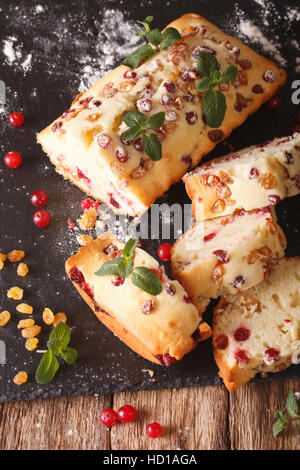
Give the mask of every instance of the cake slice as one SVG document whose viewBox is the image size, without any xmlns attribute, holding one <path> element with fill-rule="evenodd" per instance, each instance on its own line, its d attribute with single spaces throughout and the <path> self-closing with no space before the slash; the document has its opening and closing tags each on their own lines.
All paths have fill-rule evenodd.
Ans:
<svg viewBox="0 0 300 470">
<path fill-rule="evenodd" d="M 110 72 L 98 81 L 87 91 L 77 97 L 70 107 L 36 137 L 55 166 L 57 171 L 86 193 L 106 204 L 118 214 L 140 215 L 175 182 L 179 180 L 189 168 L 194 166 L 234 129 L 239 126 L 283 85 L 287 74 L 272 62 L 257 54 L 236 39 L 230 37 L 199 15 L 187 14 L 169 25 L 181 33 L 182 39 L 152 55 L 134 70 L 123 65 Z M 215 57 L 221 70 L 231 65 L 237 66 L 237 76 L 233 81 L 219 84 L 226 98 L 227 108 L 223 123 L 216 129 L 210 127 L 203 115 L 202 100 L 203 94 L 197 91 L 196 84 L 200 78 L 197 72 L 197 56 L 204 52 Z M 143 133 L 130 142 L 124 138 L 124 132 L 128 129 L 122 118 L 128 111 L 138 111 L 148 118 L 160 112 L 165 112 L 163 125 L 151 131 L 162 143 L 162 158 L 155 161 L 146 154 L 142 146 Z"/>
<path fill-rule="evenodd" d="M 300 258 L 284 258 L 279 261 L 277 269 L 271 274 L 269 278 L 257 286 L 245 292 L 223 297 L 215 309 L 213 331 L 214 355 L 220 371 L 220 375 L 229 391 L 236 389 L 251 380 L 259 372 L 277 372 L 287 368 L 293 363 L 298 365 L 300 353 Z"/>
<path fill-rule="evenodd" d="M 199 220 L 231 214 L 237 209 L 250 210 L 276 204 L 286 197 L 293 196 L 300 193 L 300 133 L 292 136 L 277 138 L 270 142 L 250 147 L 213 160 L 199 167 L 184 177 L 187 192 L 192 201 L 194 219 Z"/>
<path fill-rule="evenodd" d="M 250 212 L 240 211 L 235 215 L 217 218 L 197 223 L 176 242 L 172 249 L 171 260 L 173 277 L 183 285 L 195 305 L 202 302 L 204 298 L 216 298 L 221 295 L 235 293 L 239 290 L 245 290 L 258 284 L 269 276 L 270 271 L 276 266 L 277 259 L 283 256 L 286 245 L 286 238 L 281 228 L 277 225 L 275 211 L 269 208 L 262 210 L 257 210 Z"/>
<path fill-rule="evenodd" d="M 208 338 L 211 333 L 210 327 L 202 321 L 201 314 L 207 305 L 204 301 L 198 309 L 193 305 L 183 287 L 176 281 L 169 280 L 164 271 L 157 261 L 140 248 L 136 248 L 134 256 L 134 268 L 139 267 L 147 268 L 160 279 L 162 290 L 158 295 L 151 295 L 133 283 L 132 276 L 126 277 L 111 275 L 100 276 L 95 274 L 108 260 L 116 260 L 122 256 L 124 244 L 107 231 L 99 238 L 80 248 L 79 252 L 68 259 L 66 263 L 66 271 L 75 287 L 97 316 L 104 324 L 133 350 L 150 361 L 167 366 L 173 364 L 195 348 L 198 341 Z"/>
</svg>

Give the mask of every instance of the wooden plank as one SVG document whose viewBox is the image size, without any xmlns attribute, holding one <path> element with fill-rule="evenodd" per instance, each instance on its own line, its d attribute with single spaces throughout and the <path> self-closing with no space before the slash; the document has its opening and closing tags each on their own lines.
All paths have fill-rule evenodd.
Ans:
<svg viewBox="0 0 300 470">
<path fill-rule="evenodd" d="M 217 386 L 213 387 L 203 387 L 167 390 L 152 392 L 122 393 L 114 395 L 114 410 L 126 404 L 130 404 L 138 410 L 138 416 L 135 422 L 124 425 L 120 424 L 111 429 L 111 448 L 115 450 L 158 450 L 165 449 L 169 450 L 188 449 L 227 449 L 227 430 L 228 394 L 224 387 Z M 157 439 L 150 439 L 146 433 L 146 425 L 155 421 L 159 422 L 163 427 L 163 436 Z"/>
<path fill-rule="evenodd" d="M 289 390 L 293 388 L 296 391 L 300 391 L 300 380 L 289 381 L 281 381 L 254 383 L 249 384 L 235 391 L 230 394 L 230 403 L 229 424 L 231 444 L 231 449 L 244 450 L 272 450 L 283 449 L 287 450 L 300 448 L 299 435 L 299 431 L 294 423 L 288 430 L 275 439 L 272 434 L 272 428 L 274 421 L 274 414 L 277 409 L 284 411 L 285 400 Z"/>
<path fill-rule="evenodd" d="M 0 404 L 0 449 L 26 450 L 31 449 L 51 449 L 55 450 L 64 449 L 110 449 L 110 433 L 102 425 L 99 418 L 102 409 L 111 406 L 111 395 L 107 396 L 62 398 L 42 400 L 42 399 L 26 402 L 13 402 Z"/>
</svg>

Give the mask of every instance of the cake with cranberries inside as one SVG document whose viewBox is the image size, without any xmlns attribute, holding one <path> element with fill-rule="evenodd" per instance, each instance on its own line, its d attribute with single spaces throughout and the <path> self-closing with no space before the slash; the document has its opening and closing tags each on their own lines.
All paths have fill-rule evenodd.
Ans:
<svg viewBox="0 0 300 470">
<path fill-rule="evenodd" d="M 300 316 L 300 258 L 284 258 L 279 261 L 277 269 L 271 274 L 269 278 L 257 286 L 245 292 L 223 297 L 216 308 L 214 314 L 213 337 L 215 358 L 220 370 L 220 375 L 229 391 L 236 389 L 249 381 L 258 373 L 278 372 L 285 369 L 293 363 L 300 363 L 300 332 L 299 328 Z"/>
<path fill-rule="evenodd" d="M 66 270 L 75 287 L 97 316 L 104 324 L 133 350 L 150 361 L 168 366 L 174 363 L 196 347 L 198 341 L 208 338 L 211 333 L 210 327 L 202 321 L 202 313 L 208 303 L 204 301 L 197 309 L 190 300 L 185 290 L 178 282 L 168 279 L 163 269 L 156 260 L 140 248 L 128 248 L 132 240 L 125 245 L 108 232 L 81 248 L 78 253 L 69 258 L 66 263 Z"/>
<path fill-rule="evenodd" d="M 208 219 L 222 215 L 232 214 L 236 209 L 250 210 L 276 204 L 286 197 L 293 196 L 300 193 L 300 133 L 295 135 L 282 138 L 277 138 L 270 142 L 250 147 L 213 160 L 188 173 L 184 178 L 187 192 L 192 201 L 193 207 L 193 214 L 196 220 Z"/>
<path fill-rule="evenodd" d="M 267 208 L 262 210 L 256 210 L 251 212 L 239 211 L 235 215 L 217 218 L 197 223 L 173 245 L 171 257 L 173 275 L 184 287 L 195 305 L 203 303 L 203 298 L 217 298 L 218 296 L 248 289 L 258 284 L 269 276 L 272 269 L 276 266 L 279 257 L 283 257 L 286 244 L 286 239 L 282 229 L 276 224 L 276 217 L 274 209 Z"/>
<path fill-rule="evenodd" d="M 111 207 L 117 214 L 140 215 L 175 182 L 181 178 L 189 168 L 193 167 L 235 128 L 239 126 L 283 85 L 287 74 L 272 62 L 259 55 L 234 38 L 230 37 L 202 17 L 195 14 L 187 14 L 170 24 L 165 36 L 152 35 L 152 43 L 157 43 L 155 48 L 145 43 L 141 60 L 131 57 L 126 59 L 127 66 L 120 66 L 95 83 L 88 91 L 76 97 L 70 108 L 38 135 L 37 139 L 55 166 L 56 170 L 86 193 Z"/>
</svg>

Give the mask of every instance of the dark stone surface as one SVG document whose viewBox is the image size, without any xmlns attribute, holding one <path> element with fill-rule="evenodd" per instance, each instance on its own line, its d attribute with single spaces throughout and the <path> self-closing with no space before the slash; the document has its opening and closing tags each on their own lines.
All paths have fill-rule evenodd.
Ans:
<svg viewBox="0 0 300 470">
<path fill-rule="evenodd" d="M 256 1 L 168 1 L 155 0 L 147 2 L 94 0 L 82 2 L 50 0 L 43 2 L 44 12 L 37 14 L 35 8 L 39 3 L 26 0 L 18 3 L 2 0 L 0 6 L 0 78 L 7 84 L 7 104 L 0 116 L 1 156 L 11 150 L 17 150 L 23 155 L 23 164 L 17 171 L 10 170 L 0 161 L 0 252 L 21 248 L 26 251 L 26 261 L 30 268 L 30 274 L 25 279 L 16 277 L 16 265 L 8 263 L 1 273 L 0 307 L 12 312 L 12 320 L 6 327 L 0 329 L 0 340 L 5 341 L 7 349 L 7 364 L 0 366 L 0 401 L 47 397 L 215 384 L 219 383 L 216 366 L 213 360 L 210 341 L 203 342 L 174 368 L 166 369 L 156 366 L 139 357 L 124 345 L 97 320 L 66 278 L 64 271 L 64 261 L 78 246 L 74 236 L 67 226 L 67 218 L 78 219 L 83 193 L 56 174 L 41 149 L 35 142 L 35 134 L 69 106 L 78 89 L 82 67 L 80 57 L 86 53 L 96 58 L 97 39 L 102 17 L 106 9 L 116 9 L 123 12 L 125 19 L 139 20 L 152 13 L 155 17 L 157 27 L 162 27 L 185 12 L 192 11 L 199 13 L 230 33 L 236 33 L 236 26 L 232 22 L 233 9 L 240 8 L 271 39 L 278 35 L 277 42 L 283 44 L 280 50 L 287 63 L 288 81 L 280 93 L 283 105 L 274 113 L 263 108 L 231 135 L 229 142 L 237 149 L 288 134 L 299 110 L 291 101 L 291 82 L 296 79 L 294 53 L 290 41 L 296 34 L 296 25 L 287 28 L 284 18 L 287 7 L 295 8 L 298 1 L 276 1 L 264 29 L 264 15 Z M 56 312 L 65 311 L 72 330 L 72 345 L 79 350 L 79 361 L 73 366 L 62 365 L 53 382 L 41 387 L 33 379 L 41 355 L 24 350 L 24 341 L 16 327 L 21 315 L 15 312 L 16 301 L 7 300 L 6 289 L 17 284 L 25 289 L 24 301 L 34 306 L 36 324 L 42 324 L 41 315 L 45 305 Z M 299 255 L 299 197 L 283 201 L 278 208 L 279 221 L 289 241 L 287 256 Z M 29 200 L 30 193 L 39 187 L 49 193 L 48 209 L 53 217 L 49 227 L 41 231 L 32 224 L 33 209 Z M 32 68 L 25 74 L 20 67 L 8 65 L 2 52 L 4 41 L 9 35 L 17 38 L 15 45 L 21 47 L 23 60 L 32 52 Z M 181 182 L 172 187 L 160 201 L 190 203 Z M 11 128 L 7 121 L 9 112 L 23 109 L 26 119 L 25 125 L 18 129 Z M 16 387 L 11 380 L 19 369 L 29 371 L 29 382 L 21 387 Z M 299 377 L 300 368 L 293 366 L 287 371 L 277 374 L 276 378 Z M 144 241 L 143 247 L 155 256 L 160 240 Z M 44 347 L 51 328 L 44 326 L 40 339 L 40 349 Z M 228 148 L 221 143 L 209 158 L 228 153 Z M 146 369 L 154 370 L 156 382 L 152 382 Z M 260 46 L 255 42 L 252 47 L 260 52 Z"/>
</svg>

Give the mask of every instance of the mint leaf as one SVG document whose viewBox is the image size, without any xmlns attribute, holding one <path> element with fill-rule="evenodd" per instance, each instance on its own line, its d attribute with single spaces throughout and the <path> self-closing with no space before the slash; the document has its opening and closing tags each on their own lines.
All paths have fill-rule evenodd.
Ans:
<svg viewBox="0 0 300 470">
<path fill-rule="evenodd" d="M 136 111 L 128 111 L 122 116 L 122 120 L 129 128 L 134 127 L 143 129 L 146 127 L 147 123 L 147 118 L 143 113 Z"/>
<path fill-rule="evenodd" d="M 157 275 L 153 273 L 148 269 L 144 267 L 136 267 L 133 271 L 131 275 L 131 279 L 133 284 L 144 291 L 150 294 L 155 296 L 159 294 L 162 290 L 162 286 L 160 281 Z"/>
<path fill-rule="evenodd" d="M 231 65 L 227 67 L 220 72 L 219 81 L 221 83 L 228 83 L 228 82 L 233 80 L 236 78 L 238 70 L 236 66 L 235 65 Z"/>
<path fill-rule="evenodd" d="M 139 238 L 132 238 L 128 240 L 123 250 L 123 256 L 126 260 L 130 260 L 133 259 L 135 252 L 137 246 L 139 242 Z"/>
<path fill-rule="evenodd" d="M 145 152 L 153 161 L 157 161 L 161 159 L 162 157 L 162 147 L 161 143 L 156 135 L 157 134 L 151 134 L 147 135 L 147 134 L 144 135 L 142 141 L 142 146 Z"/>
<path fill-rule="evenodd" d="M 124 132 L 123 137 L 127 140 L 129 141 L 134 140 L 139 136 L 141 132 L 143 132 L 144 129 L 140 127 L 131 127 Z"/>
<path fill-rule="evenodd" d="M 197 83 L 196 88 L 201 92 L 205 92 L 210 90 L 214 88 L 215 84 L 215 82 L 209 77 L 204 77 L 199 81 Z"/>
<path fill-rule="evenodd" d="M 274 423 L 273 428 L 273 436 L 276 437 L 284 430 L 286 426 L 288 421 L 285 419 L 279 419 Z"/>
<path fill-rule="evenodd" d="M 69 343 L 70 342 L 71 332 L 70 328 L 66 323 L 60 322 L 52 331 L 49 337 L 47 344 L 48 349 L 55 355 L 60 355 L 61 351 L 65 350 Z"/>
<path fill-rule="evenodd" d="M 144 32 L 143 36 L 144 35 L 145 36 L 149 43 L 155 46 L 157 46 L 161 43 L 162 39 L 162 33 L 157 29 L 155 29 L 148 32 Z"/>
<path fill-rule="evenodd" d="M 298 404 L 296 399 L 294 395 L 294 391 L 292 390 L 291 390 L 288 395 L 286 401 L 286 409 L 291 418 L 300 418 L 300 417 L 298 414 Z"/>
<path fill-rule="evenodd" d="M 56 357 L 52 353 L 51 351 L 47 351 L 43 356 L 36 373 L 36 381 L 40 384 L 45 384 L 50 382 L 54 377 L 59 367 L 59 364 Z"/>
<path fill-rule="evenodd" d="M 201 52 L 198 54 L 197 63 L 197 67 L 198 73 L 202 78 L 207 76 L 209 77 L 213 77 L 214 72 L 220 69 L 219 64 L 216 58 L 211 53 L 205 52 Z"/>
<path fill-rule="evenodd" d="M 96 273 L 95 271 L 95 275 L 99 276 L 114 275 L 120 275 L 120 270 L 119 266 L 122 261 L 122 258 L 115 258 L 111 260 L 104 263 Z"/>
<path fill-rule="evenodd" d="M 147 124 L 147 129 L 155 130 L 160 128 L 163 124 L 165 119 L 165 113 L 163 112 L 159 112 L 149 117 Z"/>
<path fill-rule="evenodd" d="M 165 48 L 171 46 L 176 42 L 182 38 L 178 30 L 174 28 L 170 27 L 171 28 L 167 28 L 162 34 L 162 39 L 160 43 L 161 48 Z"/>
<path fill-rule="evenodd" d="M 134 69 L 135 68 L 139 66 L 143 59 L 154 54 L 155 54 L 155 50 L 148 44 L 146 44 L 141 46 L 137 49 L 131 54 L 123 61 L 123 65 L 127 66 Z"/>
<path fill-rule="evenodd" d="M 74 364 L 76 362 L 78 355 L 76 349 L 69 347 L 67 347 L 61 354 L 62 359 L 70 365 Z"/>
<path fill-rule="evenodd" d="M 223 121 L 226 111 L 227 106 L 226 103 L 226 98 L 224 94 L 219 90 L 211 90 L 204 93 L 203 99 L 203 112 L 205 116 L 208 126 L 212 128 L 218 128 Z"/>
<path fill-rule="evenodd" d="M 147 33 L 148 32 L 150 31 L 150 25 L 153 20 L 153 16 L 147 16 L 145 20 L 141 21 L 136 21 L 139 23 L 143 25 Z"/>
<path fill-rule="evenodd" d="M 119 275 L 122 277 L 127 278 L 131 273 L 133 269 L 133 266 L 134 264 L 132 260 L 126 260 L 122 258 L 120 258 L 119 267 Z"/>
</svg>

